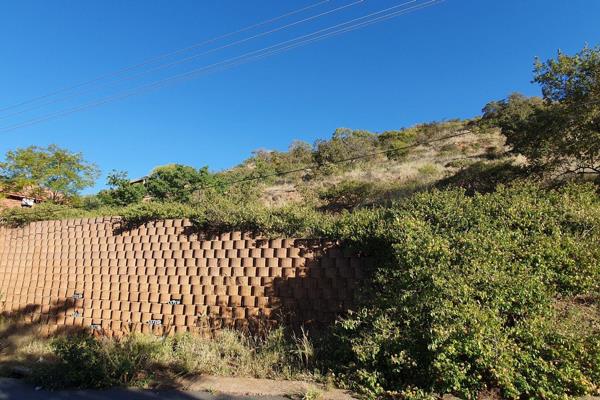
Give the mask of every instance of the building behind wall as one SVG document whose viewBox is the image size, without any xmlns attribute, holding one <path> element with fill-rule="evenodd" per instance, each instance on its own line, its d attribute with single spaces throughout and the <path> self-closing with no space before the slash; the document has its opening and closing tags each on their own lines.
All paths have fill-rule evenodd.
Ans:
<svg viewBox="0 0 600 400">
<path fill-rule="evenodd" d="M 20 193 L 0 193 L 0 209 L 23 207 L 32 207 L 42 202 L 44 200 L 37 198 L 33 198 Z"/>
</svg>

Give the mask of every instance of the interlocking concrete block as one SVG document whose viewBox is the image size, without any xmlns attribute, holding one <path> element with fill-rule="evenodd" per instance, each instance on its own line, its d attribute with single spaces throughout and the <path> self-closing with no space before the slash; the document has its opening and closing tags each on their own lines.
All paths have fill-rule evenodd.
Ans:
<svg viewBox="0 0 600 400">
<path fill-rule="evenodd" d="M 287 239 L 263 239 L 248 233 L 233 232 L 203 240 L 183 234 L 184 220 L 152 223 L 115 235 L 111 218 L 34 224 L 24 229 L 0 228 L 0 291 L 5 297 L 5 309 L 12 311 L 30 304 L 41 304 L 40 312 L 51 312 L 51 304 L 81 292 L 85 293 L 85 299 L 69 300 L 73 307 L 87 310 L 102 323 L 109 320 L 133 319 L 134 313 L 149 312 L 155 315 L 167 315 L 184 310 L 186 329 L 197 312 L 211 312 L 213 316 L 223 318 L 223 323 L 242 326 L 259 311 L 262 317 L 283 301 L 278 296 L 289 296 L 283 303 L 296 299 L 303 301 L 293 306 L 302 310 L 301 318 L 314 320 L 334 314 L 350 304 L 355 289 L 364 272 L 364 262 L 331 242 Z M 89 325 L 89 321 L 64 314 L 53 323 Z M 167 304 L 173 296 L 180 296 L 181 304 Z M 138 321 L 135 329 L 141 330 L 144 321 Z M 286 287 L 288 281 L 299 284 Z M 109 325 L 113 332 L 119 325 Z"/>
</svg>

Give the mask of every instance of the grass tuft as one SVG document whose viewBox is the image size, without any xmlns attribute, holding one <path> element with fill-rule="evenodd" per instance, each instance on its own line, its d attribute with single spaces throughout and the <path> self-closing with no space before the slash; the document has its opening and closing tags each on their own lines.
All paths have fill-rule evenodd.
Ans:
<svg viewBox="0 0 600 400">
<path fill-rule="evenodd" d="M 251 335 L 233 330 L 221 330 L 213 338 L 201 337 L 190 333 L 168 337 L 158 337 L 140 334 L 132 334 L 119 339 L 92 336 L 85 334 L 44 338 L 33 330 L 19 337 L 17 346 L 3 346 L 1 365 L 6 366 L 20 365 L 32 371 L 30 379 L 34 384 L 50 389 L 69 388 L 101 388 L 115 386 L 153 386 L 173 381 L 182 376 L 196 374 L 239 377 L 278 379 L 322 380 L 320 374 L 313 369 L 316 363 L 314 347 L 307 333 L 302 330 L 299 335 L 289 334 L 281 327 L 259 335 Z M 15 343 L 15 336 L 5 336 L 0 330 L 0 336 L 5 343 Z M 10 368 L 1 370 L 3 375 L 10 375 Z"/>
</svg>

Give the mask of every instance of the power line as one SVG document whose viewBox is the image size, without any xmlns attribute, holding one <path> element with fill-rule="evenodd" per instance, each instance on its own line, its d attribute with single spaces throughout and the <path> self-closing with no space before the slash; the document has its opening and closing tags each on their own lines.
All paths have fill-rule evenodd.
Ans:
<svg viewBox="0 0 600 400">
<path fill-rule="evenodd" d="M 258 38 L 264 37 L 291 27 L 323 17 L 345 9 L 365 2 L 367 0 L 356 0 L 351 3 L 346 4 L 297 21 L 292 22 L 282 26 L 263 32 L 196 54 L 180 59 L 159 65 L 150 69 L 139 72 L 116 80 L 117 83 L 123 81 L 131 80 L 146 74 L 164 69 L 187 62 L 191 61 L 200 57 L 206 55 L 235 46 L 245 43 Z M 66 100 L 78 97 L 94 91 L 96 89 L 89 89 L 89 90 L 77 92 L 70 95 L 44 102 L 40 104 L 11 113 L 4 115 L 0 115 L 0 120 L 21 114 Z M 411 0 L 412 3 L 418 0 Z"/>
<path fill-rule="evenodd" d="M 306 40 L 278 49 L 250 58 L 250 61 L 261 59 L 267 56 L 275 54 L 304 45 L 327 38 L 352 31 L 358 29 L 383 21 L 424 8 L 428 7 L 434 4 L 443 2 L 445 0 L 430 0 L 428 2 L 406 9 L 385 15 L 381 17 L 377 18 L 345 28 Z M 312 36 L 316 33 L 313 33 L 306 36 Z M 334 29 L 332 28 L 327 28 L 326 30 Z M 344 23 L 343 25 L 348 23 Z"/>
<path fill-rule="evenodd" d="M 73 108 L 46 115 L 17 124 L 0 128 L 0 132 L 6 132 L 18 129 L 59 117 L 69 115 L 74 113 L 146 92 L 174 83 L 186 81 L 204 73 L 208 73 L 217 68 L 222 67 L 222 69 L 231 67 L 259 59 L 333 36 L 354 30 L 401 15 L 434 5 L 444 0 L 432 0 L 415 6 L 392 12 L 388 12 L 416 1 L 412 0 L 407 2 L 332 26 L 273 45 L 216 63 L 156 81 L 156 82 L 137 87 L 129 91 L 120 92 L 116 95 L 111 96 Z M 354 23 L 368 18 L 372 18 L 366 21 Z M 384 15 L 374 18 L 372 17 L 383 13 Z M 337 28 L 341 28 L 331 32 L 326 32 Z M 280 47 L 289 43 L 293 43 L 285 47 Z M 321 33 L 320 36 L 312 37 Z M 352 24 L 343 28 L 342 26 Z"/>
<path fill-rule="evenodd" d="M 277 21 L 322 5 L 329 2 L 331 0 L 321 0 L 321 1 L 283 14 L 267 20 L 256 23 L 234 31 L 199 42 L 183 48 L 156 56 L 145 60 L 141 62 L 97 77 L 92 79 L 59 89 L 49 93 L 26 100 L 16 104 L 0 108 L 0 112 L 12 109 L 56 95 L 65 92 L 84 86 L 92 84 L 113 76 L 118 76 L 134 69 L 139 68 L 160 60 L 189 51 L 220 40 L 272 23 Z"/>
</svg>

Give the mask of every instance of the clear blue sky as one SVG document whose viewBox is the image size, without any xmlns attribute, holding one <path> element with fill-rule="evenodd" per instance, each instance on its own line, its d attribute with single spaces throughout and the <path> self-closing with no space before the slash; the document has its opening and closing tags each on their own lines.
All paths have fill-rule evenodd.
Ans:
<svg viewBox="0 0 600 400">
<path fill-rule="evenodd" d="M 533 57 L 551 58 L 559 48 L 570 54 L 586 44 L 600 44 L 600 0 L 447 0 L 440 4 L 362 29 L 250 63 L 92 109 L 17 130 L 1 133 L 0 152 L 33 144 L 43 146 L 53 143 L 82 153 L 105 173 L 93 191 L 103 186 L 106 173 L 113 169 L 129 171 L 131 177 L 145 175 L 155 166 L 174 162 L 217 170 L 233 166 L 259 148 L 284 150 L 295 138 L 307 141 L 328 137 L 337 126 L 382 131 L 434 120 L 476 116 L 487 101 L 518 91 L 531 95 L 540 91 L 530 83 Z M 318 0 L 215 0 L 133 1 L 19 0 L 0 3 L 0 108 L 142 61 L 313 3 Z M 143 76 L 140 81 L 126 81 L 124 86 L 148 82 L 250 51 L 406 1 L 402 0 L 367 0 L 361 4 L 276 34 L 208 55 L 189 64 Z M 0 128 L 114 93 L 118 88 L 98 89 L 84 96 L 0 121 Z M 304 13 L 303 17 L 347 4 L 353 0 L 332 0 L 327 4 Z"/>
</svg>

